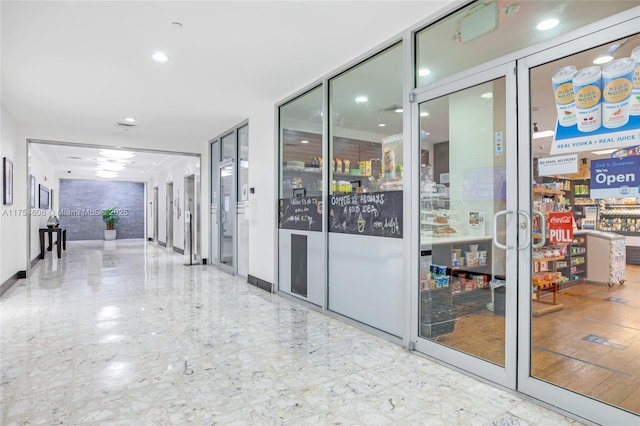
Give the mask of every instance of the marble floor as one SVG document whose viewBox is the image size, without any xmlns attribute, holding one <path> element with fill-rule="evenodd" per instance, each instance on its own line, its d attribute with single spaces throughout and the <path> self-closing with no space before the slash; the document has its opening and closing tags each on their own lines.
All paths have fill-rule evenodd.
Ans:
<svg viewBox="0 0 640 426">
<path fill-rule="evenodd" d="M 20 280 L 0 299 L 0 414 L 1 425 L 57 424 L 86 425 L 210 425 L 214 424 L 315 425 L 573 425 L 580 424 L 528 401 L 423 358 L 374 335 L 250 285 L 211 266 L 184 266 L 185 257 L 141 239 L 109 242 L 69 242 L 61 260 L 49 254 L 34 267 L 31 278 Z"/>
</svg>

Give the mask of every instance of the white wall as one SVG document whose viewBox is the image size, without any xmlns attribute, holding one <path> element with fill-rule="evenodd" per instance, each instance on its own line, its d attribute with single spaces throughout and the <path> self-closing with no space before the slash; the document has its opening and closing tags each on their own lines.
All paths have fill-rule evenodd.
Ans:
<svg viewBox="0 0 640 426">
<path fill-rule="evenodd" d="M 249 274 L 271 283 L 275 282 L 275 255 L 276 207 L 277 193 L 275 184 L 277 169 L 275 165 L 278 142 L 275 137 L 274 103 L 265 103 L 255 106 L 249 117 L 249 187 L 255 188 L 255 194 L 249 194 L 249 242 L 250 246 L 249 259 Z"/>
<path fill-rule="evenodd" d="M 0 222 L 0 285 L 20 271 L 27 271 L 25 258 L 26 252 L 26 214 L 21 214 L 21 210 L 26 208 L 25 174 L 24 159 L 26 155 L 24 145 L 20 144 L 17 124 L 2 105 L 0 121 L 0 162 L 6 157 L 12 160 L 14 169 L 13 174 L 13 205 L 1 205 Z M 0 204 L 3 199 L 0 195 Z"/>
</svg>

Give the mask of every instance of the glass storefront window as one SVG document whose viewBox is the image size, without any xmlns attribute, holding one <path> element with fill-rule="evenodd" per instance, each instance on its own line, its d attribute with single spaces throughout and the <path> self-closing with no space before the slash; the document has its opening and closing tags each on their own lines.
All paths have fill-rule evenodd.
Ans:
<svg viewBox="0 0 640 426">
<path fill-rule="evenodd" d="M 322 110 L 323 106 L 322 91 L 322 85 L 287 103 L 280 107 L 280 170 L 281 176 L 280 183 L 279 198 L 286 199 L 297 197 L 322 197 L 322 168 L 324 161 L 322 151 Z"/>
<path fill-rule="evenodd" d="M 536 1 L 514 2 L 510 4 L 494 1 L 490 2 L 476 1 L 418 33 L 416 37 L 416 87 L 431 83 L 518 50 L 556 37 L 585 25 L 637 6 L 638 1 Z"/>
<path fill-rule="evenodd" d="M 404 171 L 402 162 L 403 154 L 402 123 L 403 112 L 402 105 L 402 61 L 403 57 L 401 44 L 397 44 L 335 78 L 330 81 L 331 149 L 330 173 L 332 182 L 331 193 L 370 192 L 393 190 L 401 190 Z"/>
</svg>

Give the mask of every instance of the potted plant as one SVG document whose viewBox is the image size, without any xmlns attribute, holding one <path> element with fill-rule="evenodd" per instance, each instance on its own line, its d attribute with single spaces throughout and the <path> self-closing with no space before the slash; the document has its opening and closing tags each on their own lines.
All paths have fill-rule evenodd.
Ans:
<svg viewBox="0 0 640 426">
<path fill-rule="evenodd" d="M 115 226 L 118 222 L 120 218 L 115 208 L 110 208 L 102 210 L 102 218 L 106 225 L 106 228 L 104 232 L 104 240 L 116 240 L 116 231 Z"/>
</svg>

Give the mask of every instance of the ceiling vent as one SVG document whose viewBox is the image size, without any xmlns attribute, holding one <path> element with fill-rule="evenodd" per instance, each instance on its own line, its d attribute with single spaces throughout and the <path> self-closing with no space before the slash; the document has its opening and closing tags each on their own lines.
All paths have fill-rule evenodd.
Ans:
<svg viewBox="0 0 640 426">
<path fill-rule="evenodd" d="M 404 108 L 400 105 L 394 104 L 387 107 L 380 109 L 380 111 L 385 112 L 396 112 L 396 110 L 400 110 Z"/>
<path fill-rule="evenodd" d="M 125 129 L 129 130 L 129 129 L 137 127 L 137 125 L 132 123 L 120 122 L 116 122 L 115 126 L 119 128 Z"/>
</svg>

